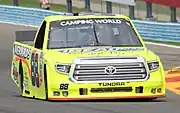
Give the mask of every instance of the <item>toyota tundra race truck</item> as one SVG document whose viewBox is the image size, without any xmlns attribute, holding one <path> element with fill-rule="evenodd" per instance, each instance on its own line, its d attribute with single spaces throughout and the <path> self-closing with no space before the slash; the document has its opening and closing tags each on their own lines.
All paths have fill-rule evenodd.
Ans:
<svg viewBox="0 0 180 113">
<path fill-rule="evenodd" d="M 161 63 L 160 58 L 146 47 L 141 37 L 130 18 L 123 15 L 79 15 L 62 15 L 49 16 L 43 19 L 38 30 L 16 31 L 16 40 L 13 45 L 13 54 L 11 70 L 11 75 L 12 79 L 19 88 L 23 97 L 27 97 L 48 100 L 78 100 L 101 99 L 119 99 L 123 98 L 128 99 L 128 98 L 147 99 L 154 99 L 166 96 L 165 95 L 165 75 L 162 63 Z"/>
</svg>

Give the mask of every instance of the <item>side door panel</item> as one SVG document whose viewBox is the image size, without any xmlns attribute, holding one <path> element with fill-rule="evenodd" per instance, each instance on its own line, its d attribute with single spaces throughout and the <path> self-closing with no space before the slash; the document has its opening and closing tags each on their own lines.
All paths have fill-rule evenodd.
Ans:
<svg viewBox="0 0 180 113">
<path fill-rule="evenodd" d="M 37 98 L 43 98 L 41 99 L 45 98 L 45 93 L 44 76 L 44 66 L 43 51 L 43 47 L 45 34 L 46 26 L 46 22 L 44 21 L 41 26 L 37 35 L 37 37 L 35 41 L 34 48 L 31 54 L 31 73 L 32 79 L 33 91 L 35 92 L 34 96 Z"/>
<path fill-rule="evenodd" d="M 35 49 L 35 50 L 32 51 L 30 63 L 31 63 L 31 72 L 32 84 L 34 95 L 35 97 L 40 98 L 44 98 L 45 94 L 44 85 L 44 65 L 43 52 L 40 50 Z"/>
</svg>

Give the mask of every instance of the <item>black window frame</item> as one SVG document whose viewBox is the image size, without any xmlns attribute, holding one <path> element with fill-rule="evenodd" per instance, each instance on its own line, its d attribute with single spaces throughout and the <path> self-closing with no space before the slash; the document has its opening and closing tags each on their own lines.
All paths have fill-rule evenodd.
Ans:
<svg viewBox="0 0 180 113">
<path fill-rule="evenodd" d="M 41 26 L 38 32 L 34 46 L 35 48 L 39 49 L 43 49 L 44 40 L 45 36 L 46 24 L 48 22 L 44 21 Z"/>
</svg>

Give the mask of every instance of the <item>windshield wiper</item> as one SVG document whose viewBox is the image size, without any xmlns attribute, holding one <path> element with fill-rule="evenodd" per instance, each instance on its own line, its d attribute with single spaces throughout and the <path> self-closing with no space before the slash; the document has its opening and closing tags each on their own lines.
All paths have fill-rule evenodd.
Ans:
<svg viewBox="0 0 180 113">
<path fill-rule="evenodd" d="M 98 46 L 99 43 L 96 32 L 94 23 L 92 23 L 94 35 L 95 35 L 95 39 Z"/>
</svg>

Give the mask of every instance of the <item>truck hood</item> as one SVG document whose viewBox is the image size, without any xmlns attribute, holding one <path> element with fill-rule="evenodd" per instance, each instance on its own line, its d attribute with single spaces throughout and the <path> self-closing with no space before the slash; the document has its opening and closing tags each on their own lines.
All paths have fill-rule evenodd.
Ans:
<svg viewBox="0 0 180 113">
<path fill-rule="evenodd" d="M 56 62 L 67 63 L 72 63 L 73 59 L 80 58 L 84 58 L 101 57 L 110 57 L 117 56 L 115 57 L 126 56 L 139 56 L 144 57 L 147 61 L 156 60 L 157 60 L 158 57 L 151 51 L 146 48 L 142 47 L 89 47 L 85 48 L 73 48 L 61 49 L 47 50 L 45 53 L 45 54 L 46 59 L 52 60 Z"/>
</svg>

